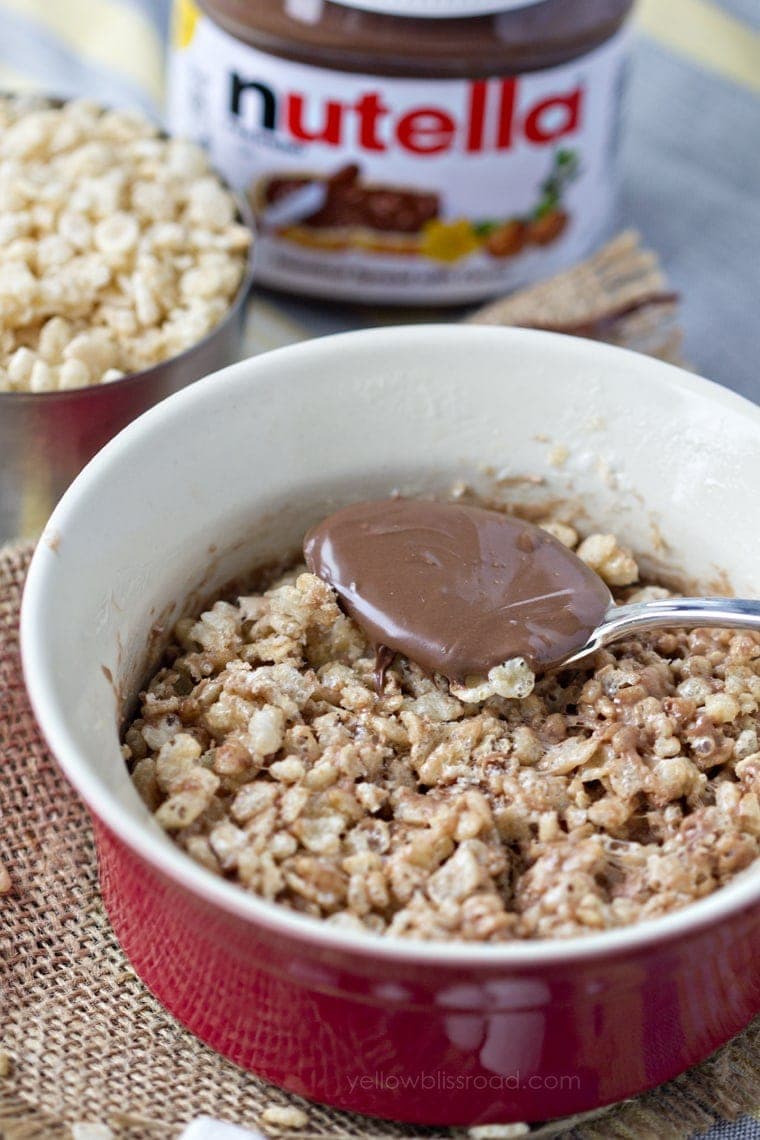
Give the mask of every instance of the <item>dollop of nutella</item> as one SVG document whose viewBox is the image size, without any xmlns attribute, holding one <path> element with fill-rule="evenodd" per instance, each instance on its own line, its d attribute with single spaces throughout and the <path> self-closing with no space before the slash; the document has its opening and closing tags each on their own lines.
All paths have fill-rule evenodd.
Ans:
<svg viewBox="0 0 760 1140">
<path fill-rule="evenodd" d="M 502 662 L 522 656 L 536 673 L 554 665 L 584 644 L 609 607 L 611 598 L 605 583 L 569 549 L 539 527 L 500 512 L 456 503 L 397 498 L 354 504 L 331 515 L 310 530 L 303 545 L 308 569 L 333 586 L 345 609 L 374 643 L 405 655 L 428 672 L 438 672 L 454 682 L 485 673 Z"/>
</svg>

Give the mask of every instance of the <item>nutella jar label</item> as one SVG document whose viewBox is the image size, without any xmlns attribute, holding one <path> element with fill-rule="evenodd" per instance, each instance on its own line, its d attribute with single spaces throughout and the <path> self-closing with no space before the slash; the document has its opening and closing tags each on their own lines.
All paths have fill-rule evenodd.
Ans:
<svg viewBox="0 0 760 1140">
<path fill-rule="evenodd" d="M 583 258 L 610 231 L 615 197 L 615 152 L 626 34 L 621 31 L 599 48 L 565 65 L 521 75 L 472 80 L 394 78 L 329 70 L 270 55 L 227 34 L 186 0 L 182 1 L 169 68 L 169 129 L 207 146 L 216 168 L 250 200 L 257 224 L 256 265 L 260 281 L 277 288 L 337 299 L 416 303 L 461 303 L 498 294 L 547 276 Z"/>
</svg>

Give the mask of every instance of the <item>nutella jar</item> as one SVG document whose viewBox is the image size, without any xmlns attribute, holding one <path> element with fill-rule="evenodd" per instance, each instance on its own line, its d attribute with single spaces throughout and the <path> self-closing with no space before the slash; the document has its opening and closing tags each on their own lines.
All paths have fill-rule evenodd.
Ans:
<svg viewBox="0 0 760 1140">
<path fill-rule="evenodd" d="M 257 222 L 256 266 L 259 279 L 272 287 L 324 298 L 402 304 L 461 303 L 486 298 L 541 279 L 583 258 L 608 234 L 614 214 L 616 149 L 630 0 L 202 0 L 175 0 L 169 91 L 169 128 L 208 147 L 215 167 L 249 197 Z"/>
</svg>

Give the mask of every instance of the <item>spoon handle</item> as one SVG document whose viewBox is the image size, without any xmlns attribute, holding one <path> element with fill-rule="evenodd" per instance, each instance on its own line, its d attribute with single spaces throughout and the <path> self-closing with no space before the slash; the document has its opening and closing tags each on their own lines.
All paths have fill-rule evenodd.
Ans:
<svg viewBox="0 0 760 1140">
<path fill-rule="evenodd" d="M 667 599 L 610 607 L 601 623 L 583 647 L 563 662 L 563 666 L 576 663 L 600 648 L 633 633 L 658 628 L 697 628 L 704 627 L 739 628 L 760 631 L 760 600 L 717 597 L 700 598 L 674 597 Z"/>
</svg>

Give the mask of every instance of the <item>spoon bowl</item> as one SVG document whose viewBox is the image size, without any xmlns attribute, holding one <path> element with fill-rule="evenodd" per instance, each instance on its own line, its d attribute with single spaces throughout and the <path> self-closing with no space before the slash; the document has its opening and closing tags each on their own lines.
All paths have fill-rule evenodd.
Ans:
<svg viewBox="0 0 760 1140">
<path fill-rule="evenodd" d="M 303 547 L 308 567 L 333 587 L 349 615 L 360 625 L 380 654 L 400 652 L 430 673 L 437 672 L 456 682 L 482 677 L 494 667 L 516 659 L 527 662 L 534 674 L 578 664 L 601 648 L 632 634 L 663 627 L 720 627 L 760 629 L 760 600 L 715 598 L 673 598 L 617 606 L 607 586 L 583 559 L 540 527 L 508 514 L 452 501 L 413 500 L 397 497 L 352 504 L 326 517 L 307 534 Z"/>
</svg>

